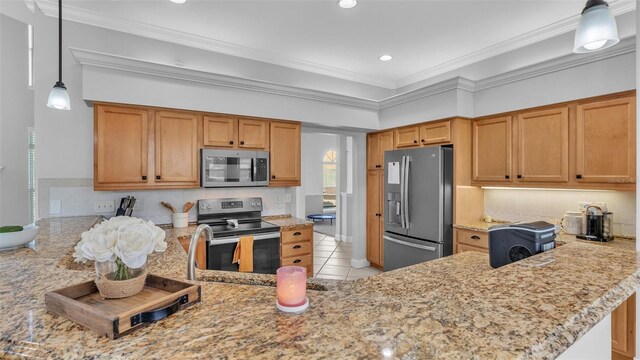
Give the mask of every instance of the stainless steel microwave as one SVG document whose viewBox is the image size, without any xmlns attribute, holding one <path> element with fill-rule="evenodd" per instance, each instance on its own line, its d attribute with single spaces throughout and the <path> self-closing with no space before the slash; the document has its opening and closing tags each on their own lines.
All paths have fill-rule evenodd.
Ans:
<svg viewBox="0 0 640 360">
<path fill-rule="evenodd" d="M 269 185 L 269 153 L 261 151 L 233 150 L 201 149 L 201 186 L 207 188 L 218 187 L 264 186 Z"/>
</svg>

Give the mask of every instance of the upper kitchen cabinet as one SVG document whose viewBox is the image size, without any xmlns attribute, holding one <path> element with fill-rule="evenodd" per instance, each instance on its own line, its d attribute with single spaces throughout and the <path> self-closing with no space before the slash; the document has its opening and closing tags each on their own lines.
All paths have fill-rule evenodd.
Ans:
<svg viewBox="0 0 640 360">
<path fill-rule="evenodd" d="M 511 116 L 501 116 L 503 117 L 490 118 L 474 121 L 472 128 L 472 140 L 473 148 L 472 167 L 473 181 L 486 182 L 511 182 L 511 176 L 512 133 L 512 121 Z"/>
<path fill-rule="evenodd" d="M 241 118 L 238 121 L 238 147 L 245 149 L 254 149 L 265 150 L 269 149 L 269 122 L 265 120 L 260 120 Z"/>
<path fill-rule="evenodd" d="M 203 126 L 203 135 L 204 139 L 203 144 L 205 146 L 223 148 L 236 148 L 238 144 L 238 117 L 211 115 L 204 115 Z"/>
<path fill-rule="evenodd" d="M 516 154 L 517 181 L 530 182 L 568 182 L 569 154 L 569 110 L 567 106 L 559 108 L 521 113 L 517 116 L 516 129 Z"/>
<path fill-rule="evenodd" d="M 301 176 L 301 128 L 300 123 L 272 121 L 270 124 L 270 173 L 271 177 L 269 186 L 300 186 Z"/>
<path fill-rule="evenodd" d="M 441 122 L 437 122 L 424 124 L 420 126 L 420 144 L 424 146 L 429 146 L 433 145 L 451 143 L 451 121 L 443 121 Z"/>
<path fill-rule="evenodd" d="M 409 127 L 398 128 L 394 130 L 395 134 L 395 148 L 401 148 L 414 147 L 419 146 L 420 128 L 419 126 L 413 126 Z"/>
<path fill-rule="evenodd" d="M 131 186 L 143 186 L 149 182 L 148 161 L 148 146 L 150 122 L 149 113 L 146 109 L 131 107 L 100 105 L 94 105 L 94 186 L 96 190 L 112 188 L 119 188 Z"/>
<path fill-rule="evenodd" d="M 367 163 L 368 169 L 384 169 L 384 152 L 390 150 L 394 150 L 394 132 L 392 131 L 387 131 L 378 133 L 368 134 L 367 143 Z"/>
<path fill-rule="evenodd" d="M 635 97 L 618 98 L 577 105 L 576 132 L 576 182 L 583 183 L 629 184 L 635 183 L 636 165 L 636 150 L 635 125 L 636 118 Z"/>
<path fill-rule="evenodd" d="M 198 171 L 199 167 L 198 146 L 198 133 L 199 115 L 195 113 L 174 111 L 157 111 L 154 116 L 155 128 L 155 183 L 189 184 L 197 188 L 199 181 Z"/>
</svg>

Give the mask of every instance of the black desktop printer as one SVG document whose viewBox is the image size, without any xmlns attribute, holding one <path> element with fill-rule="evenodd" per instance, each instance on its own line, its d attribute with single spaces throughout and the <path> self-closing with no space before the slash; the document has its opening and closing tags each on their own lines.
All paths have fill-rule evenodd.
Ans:
<svg viewBox="0 0 640 360">
<path fill-rule="evenodd" d="M 488 243 L 490 264 L 494 269 L 502 266 L 528 257 L 555 248 L 555 226 L 549 223 L 542 221 L 525 223 L 518 223 L 494 226 L 488 229 L 489 237 Z"/>
</svg>

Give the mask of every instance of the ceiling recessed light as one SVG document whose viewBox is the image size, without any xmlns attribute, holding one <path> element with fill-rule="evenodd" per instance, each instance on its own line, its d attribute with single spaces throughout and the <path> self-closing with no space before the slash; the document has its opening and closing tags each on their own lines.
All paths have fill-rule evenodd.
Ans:
<svg viewBox="0 0 640 360">
<path fill-rule="evenodd" d="M 169 0 L 172 2 L 178 4 L 182 4 L 186 3 L 186 0 Z"/>
<path fill-rule="evenodd" d="M 355 7 L 357 4 L 357 0 L 339 0 L 339 2 L 338 3 L 341 8 L 349 9 Z"/>
<path fill-rule="evenodd" d="M 386 54 L 379 57 L 380 62 L 381 61 L 386 62 L 392 60 L 393 57 L 390 55 Z"/>
</svg>

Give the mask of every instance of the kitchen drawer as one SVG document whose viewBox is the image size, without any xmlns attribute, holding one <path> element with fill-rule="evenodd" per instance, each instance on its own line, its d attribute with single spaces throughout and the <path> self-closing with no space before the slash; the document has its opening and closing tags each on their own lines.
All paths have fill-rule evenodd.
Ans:
<svg viewBox="0 0 640 360">
<path fill-rule="evenodd" d="M 313 228 L 306 228 L 302 229 L 292 230 L 281 231 L 281 244 L 287 244 L 297 242 L 308 241 L 312 241 L 313 237 Z"/>
<path fill-rule="evenodd" d="M 311 254 L 312 250 L 312 242 L 308 240 L 302 242 L 285 244 L 281 245 L 281 257 L 284 258 L 294 257 L 297 256 Z"/>
<path fill-rule="evenodd" d="M 467 245 L 462 243 L 458 243 L 457 249 L 457 253 L 460 253 L 468 251 L 473 251 L 485 253 L 488 253 L 488 249 L 486 248 L 479 247 Z"/>
<path fill-rule="evenodd" d="M 488 249 L 488 233 L 457 229 L 456 231 L 457 237 L 456 235 L 458 245 L 463 244 L 481 248 Z"/>
<path fill-rule="evenodd" d="M 313 266 L 312 257 L 309 253 L 308 255 L 304 255 L 291 257 L 287 258 L 281 258 L 281 266 L 296 266 L 307 267 L 307 273 L 313 275 Z"/>
</svg>

